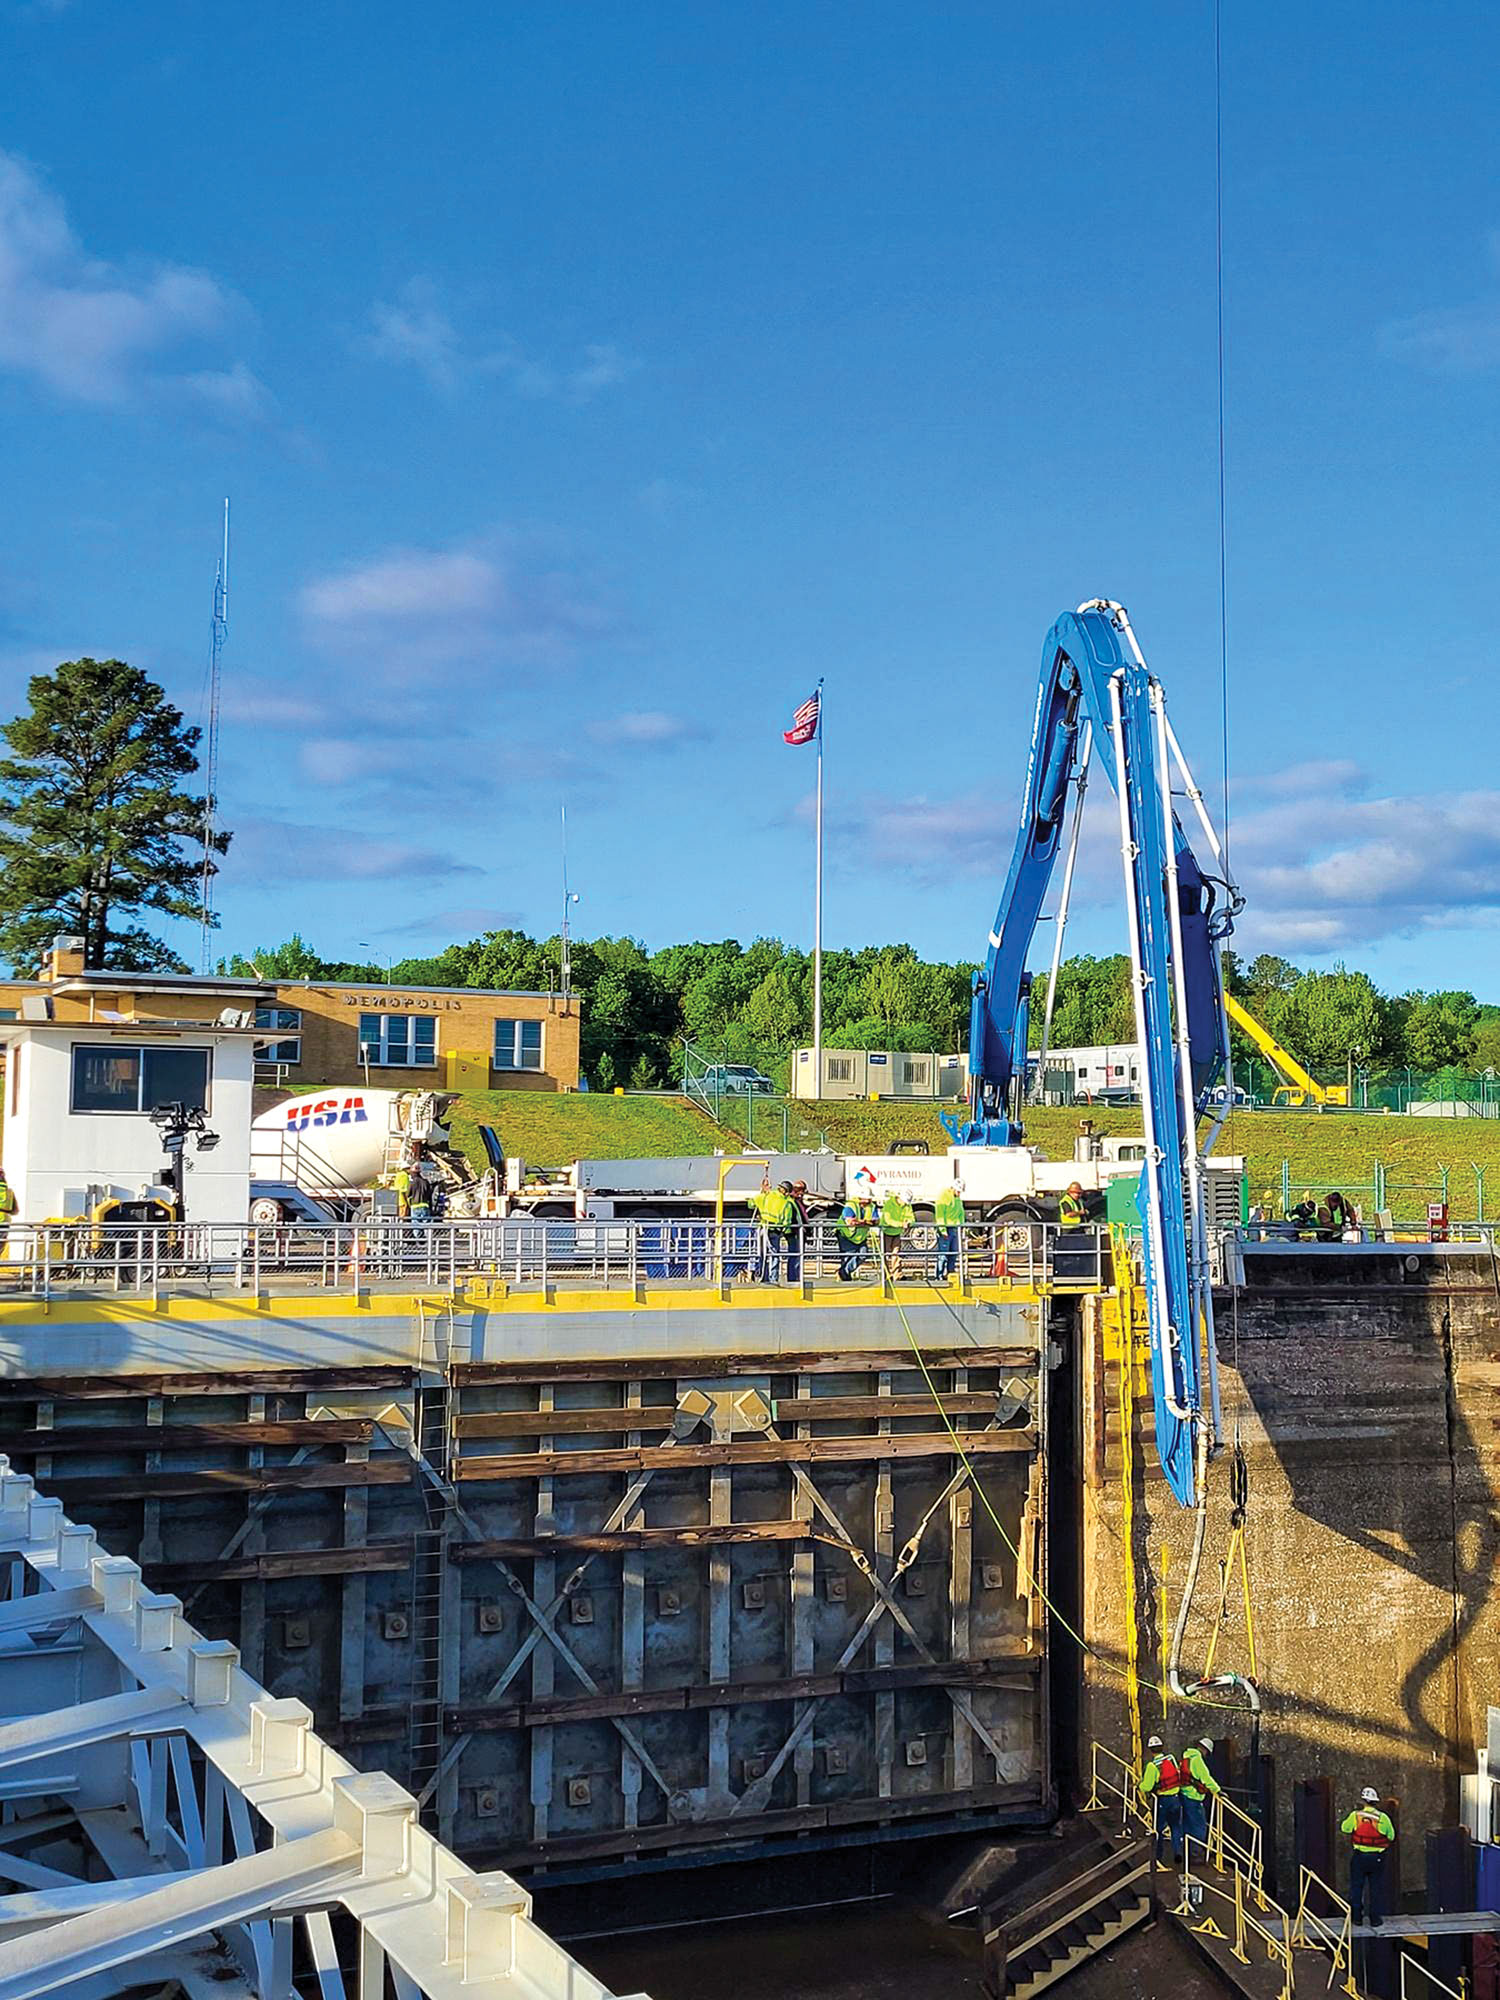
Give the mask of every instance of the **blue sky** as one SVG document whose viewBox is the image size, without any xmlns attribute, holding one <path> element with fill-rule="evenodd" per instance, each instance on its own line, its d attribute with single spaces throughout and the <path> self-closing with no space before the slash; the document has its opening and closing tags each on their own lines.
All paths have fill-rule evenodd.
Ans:
<svg viewBox="0 0 1500 2000">
<path fill-rule="evenodd" d="M 1008 857 L 1041 640 L 1057 612 L 1096 594 L 1124 600 L 1204 784 L 1220 785 L 1210 6 L 630 5 L 165 4 L 147 0 L 0 0 L 0 709 L 17 711 L 27 675 L 82 652 L 129 657 L 199 714 L 221 496 L 235 504 L 221 799 L 236 840 L 220 890 L 226 947 L 304 933 L 327 953 L 422 951 L 496 923 L 556 928 L 558 805 L 567 801 L 580 929 L 672 938 L 810 934 L 810 754 L 780 744 L 790 709 L 827 676 L 830 943 L 909 939 L 931 955 L 979 955 Z M 1500 998 L 1500 802 L 1483 631 L 1500 524 L 1493 449 L 1500 406 L 1500 143 L 1490 105 L 1500 36 L 1492 8 L 1224 2 L 1232 817 L 1247 946 L 1366 965 L 1387 986 L 1466 984 Z M 1078 947 L 1116 947 L 1120 903 L 1102 808 L 1088 845 Z"/>
</svg>

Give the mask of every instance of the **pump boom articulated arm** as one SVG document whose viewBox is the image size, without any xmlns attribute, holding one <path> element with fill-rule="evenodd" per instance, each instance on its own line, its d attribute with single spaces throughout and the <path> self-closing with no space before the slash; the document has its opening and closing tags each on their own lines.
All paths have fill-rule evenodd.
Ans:
<svg viewBox="0 0 1500 2000">
<path fill-rule="evenodd" d="M 984 968 L 975 976 L 971 1015 L 969 1118 L 954 1134 L 963 1145 L 1002 1145 L 1020 1142 L 1031 980 L 1027 961 L 1064 834 L 1070 788 L 1081 776 L 1081 741 L 1102 757 L 1117 792 L 1137 1038 L 1143 1051 L 1143 1118 L 1147 1151 L 1139 1192 L 1151 1330 L 1158 1452 L 1169 1483 L 1184 1505 L 1196 1498 L 1201 1352 L 1213 1372 L 1212 1315 L 1197 1117 L 1209 1087 L 1228 1067 L 1228 1035 L 1218 949 L 1241 903 L 1228 878 L 1204 872 L 1175 814 L 1171 770 L 1175 762 L 1217 867 L 1222 859 L 1218 841 L 1168 721 L 1162 687 L 1149 673 L 1122 606 L 1095 600 L 1058 619 L 1045 643 L 1019 829 Z"/>
</svg>

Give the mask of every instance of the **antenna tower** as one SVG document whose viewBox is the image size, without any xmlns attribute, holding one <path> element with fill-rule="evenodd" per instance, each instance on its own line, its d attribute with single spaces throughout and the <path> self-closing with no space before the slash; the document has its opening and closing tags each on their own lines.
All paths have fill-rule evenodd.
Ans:
<svg viewBox="0 0 1500 2000">
<path fill-rule="evenodd" d="M 200 896 L 201 968 L 206 973 L 210 968 L 212 932 L 214 926 L 213 885 L 217 871 L 214 854 L 215 821 L 219 778 L 219 747 L 222 656 L 228 633 L 229 519 L 230 505 L 228 497 L 224 501 L 222 550 L 215 580 L 210 640 L 208 706 L 204 762 L 205 798 Z"/>
</svg>

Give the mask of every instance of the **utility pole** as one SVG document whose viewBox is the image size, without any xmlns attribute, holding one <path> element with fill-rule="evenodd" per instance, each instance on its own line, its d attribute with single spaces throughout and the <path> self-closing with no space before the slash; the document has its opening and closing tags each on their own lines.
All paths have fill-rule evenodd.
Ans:
<svg viewBox="0 0 1500 2000">
<path fill-rule="evenodd" d="M 563 898 L 560 937 L 561 976 L 560 995 L 566 1013 L 572 987 L 572 971 L 570 922 L 571 906 L 578 904 L 579 898 L 577 892 L 570 892 L 568 875 L 566 809 L 565 804 L 560 807 L 562 884 Z"/>
<path fill-rule="evenodd" d="M 205 973 L 210 969 L 212 932 L 214 923 L 213 884 L 217 870 L 213 852 L 219 778 L 219 744 L 222 653 L 227 642 L 230 504 L 228 497 L 224 500 L 222 549 L 215 582 L 211 626 L 208 698 L 204 757 L 205 795 L 200 900 L 200 968 Z"/>
</svg>

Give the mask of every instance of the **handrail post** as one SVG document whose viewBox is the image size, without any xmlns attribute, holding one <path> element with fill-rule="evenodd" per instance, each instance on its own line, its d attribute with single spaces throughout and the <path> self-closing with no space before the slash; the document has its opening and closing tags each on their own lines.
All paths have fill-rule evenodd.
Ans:
<svg viewBox="0 0 1500 2000">
<path fill-rule="evenodd" d="M 1233 1871 L 1235 1928 L 1235 1939 L 1231 1954 L 1241 1963 L 1248 1966 L 1250 1960 L 1244 1950 L 1245 1928 L 1245 1916 L 1243 1904 L 1243 1876 L 1237 1866 Z"/>
</svg>

